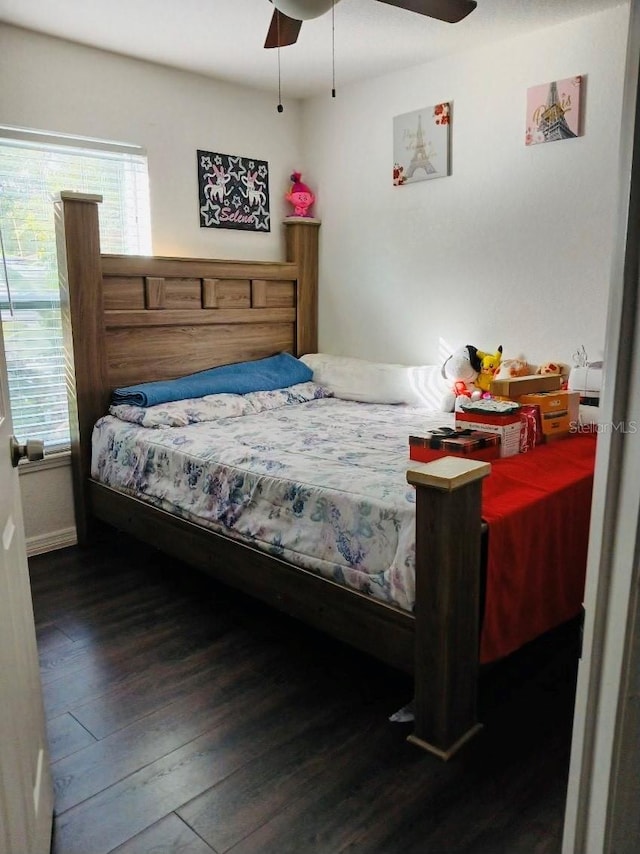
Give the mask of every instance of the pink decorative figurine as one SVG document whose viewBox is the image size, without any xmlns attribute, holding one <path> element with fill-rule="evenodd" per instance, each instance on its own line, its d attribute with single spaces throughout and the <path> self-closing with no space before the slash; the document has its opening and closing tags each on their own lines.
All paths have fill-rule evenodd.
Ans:
<svg viewBox="0 0 640 854">
<path fill-rule="evenodd" d="M 295 171 L 291 176 L 292 185 L 289 191 L 284 197 L 294 208 L 292 216 L 310 217 L 309 209 L 315 200 L 315 195 L 308 186 L 301 181 L 301 173 Z"/>
</svg>

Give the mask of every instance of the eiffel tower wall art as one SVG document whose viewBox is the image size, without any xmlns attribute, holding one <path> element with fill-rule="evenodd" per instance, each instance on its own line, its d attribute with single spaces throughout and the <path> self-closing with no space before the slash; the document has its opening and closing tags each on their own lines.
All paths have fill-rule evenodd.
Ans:
<svg viewBox="0 0 640 854">
<path fill-rule="evenodd" d="M 414 182 L 449 176 L 450 159 L 450 125 L 451 105 L 445 102 L 393 118 L 393 185 L 398 186 Z"/>
<path fill-rule="evenodd" d="M 531 145 L 575 138 L 581 135 L 581 90 L 583 79 L 581 75 L 532 87 L 527 90 L 527 115 L 525 145 Z"/>
</svg>

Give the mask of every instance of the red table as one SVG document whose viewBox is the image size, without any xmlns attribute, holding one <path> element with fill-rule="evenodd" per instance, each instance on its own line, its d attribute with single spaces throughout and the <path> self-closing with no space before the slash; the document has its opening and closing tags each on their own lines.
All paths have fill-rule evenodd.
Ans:
<svg viewBox="0 0 640 854">
<path fill-rule="evenodd" d="M 482 516 L 489 526 L 486 598 L 479 659 L 484 663 L 503 657 L 534 638 L 578 614 L 583 601 L 596 443 L 596 434 L 580 434 L 541 445 L 527 453 L 493 461 L 491 474 L 483 482 Z"/>
</svg>

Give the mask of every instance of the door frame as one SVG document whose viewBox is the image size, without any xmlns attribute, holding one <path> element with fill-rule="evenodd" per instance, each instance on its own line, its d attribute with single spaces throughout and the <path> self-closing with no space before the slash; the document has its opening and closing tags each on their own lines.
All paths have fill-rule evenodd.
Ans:
<svg viewBox="0 0 640 854">
<path fill-rule="evenodd" d="M 640 0 L 631 0 L 620 143 L 618 205 L 612 264 L 605 350 L 605 378 L 600 410 L 601 431 L 598 440 L 585 595 L 586 610 L 583 653 L 579 667 L 562 854 L 594 852 L 624 854 L 636 849 L 640 824 L 640 805 L 637 770 L 640 765 L 640 745 L 637 735 L 640 718 L 637 696 L 640 685 L 640 599 L 638 593 L 640 578 L 640 344 L 640 240 L 640 105 L 638 98 L 640 63 Z"/>
</svg>

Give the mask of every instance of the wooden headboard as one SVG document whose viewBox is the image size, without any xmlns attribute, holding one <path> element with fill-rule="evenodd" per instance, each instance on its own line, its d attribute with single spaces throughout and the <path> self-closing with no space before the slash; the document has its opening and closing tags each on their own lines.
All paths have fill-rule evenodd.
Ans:
<svg viewBox="0 0 640 854">
<path fill-rule="evenodd" d="M 80 543 L 86 538 L 85 484 L 90 475 L 91 435 L 96 420 L 107 412 L 111 391 L 116 387 L 175 377 L 220 365 L 268 356 L 284 350 L 296 355 L 317 351 L 318 220 L 295 217 L 285 220 L 287 261 L 279 262 L 241 261 L 109 255 L 100 253 L 98 207 L 102 197 L 63 192 L 55 203 L 55 213 L 70 414 L 76 521 Z"/>
</svg>

